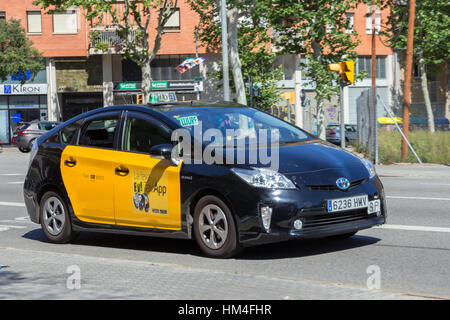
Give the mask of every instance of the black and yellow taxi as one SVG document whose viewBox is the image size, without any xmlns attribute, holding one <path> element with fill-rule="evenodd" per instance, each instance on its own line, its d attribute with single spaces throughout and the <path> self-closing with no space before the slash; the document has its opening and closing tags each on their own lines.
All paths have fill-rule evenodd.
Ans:
<svg viewBox="0 0 450 320">
<path fill-rule="evenodd" d="M 71 119 L 42 136 L 33 144 L 28 171 L 24 184 L 24 199 L 29 216 L 33 222 L 41 224 L 43 232 L 51 243 L 68 243 L 81 231 L 92 231 L 190 239 L 195 239 L 204 254 L 213 257 L 231 257 L 247 246 L 300 238 L 313 238 L 334 236 L 350 237 L 360 230 L 385 223 L 386 215 L 386 203 L 382 184 L 370 162 L 313 136 L 291 124 L 258 110 L 230 102 L 182 102 L 169 104 L 113 106 L 94 110 Z"/>
</svg>

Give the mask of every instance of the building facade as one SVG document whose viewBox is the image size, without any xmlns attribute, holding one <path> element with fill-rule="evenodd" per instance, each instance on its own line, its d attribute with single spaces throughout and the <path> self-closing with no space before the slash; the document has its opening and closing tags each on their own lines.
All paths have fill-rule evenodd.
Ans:
<svg viewBox="0 0 450 320">
<path fill-rule="evenodd" d="M 34 79 L 27 79 L 25 85 L 20 85 L 20 80 L 12 74 L 5 83 L 0 83 L 0 139 L 4 143 L 9 143 L 13 131 L 18 122 L 36 119 L 60 121 L 67 120 L 76 115 L 93 109 L 116 104 L 135 103 L 141 87 L 141 69 L 132 61 L 124 59 L 123 52 L 116 52 L 114 42 L 119 38 L 111 25 L 111 18 L 106 16 L 102 21 L 87 21 L 82 10 L 75 7 L 49 15 L 33 4 L 33 0 L 1 0 L 0 5 L 0 19 L 18 19 L 36 48 L 46 57 L 43 69 Z M 152 61 L 152 88 L 157 92 L 173 91 L 179 100 L 190 100 L 199 98 L 216 100 L 223 95 L 217 86 L 219 82 L 212 74 L 220 69 L 221 52 L 206 52 L 203 47 L 196 47 L 195 30 L 199 23 L 199 15 L 192 11 L 186 0 L 180 0 L 170 20 L 166 26 L 158 56 Z M 356 124 L 358 99 L 371 88 L 371 62 L 372 20 L 369 6 L 361 3 L 356 9 L 346 15 L 351 23 L 351 31 L 357 31 L 360 44 L 356 49 L 358 56 L 355 62 L 356 74 L 366 71 L 367 77 L 344 88 L 344 115 L 340 114 L 338 96 L 325 103 L 325 123 L 340 122 L 341 117 L 348 124 Z M 381 36 L 376 35 L 376 60 L 377 66 L 376 79 L 377 93 L 381 99 L 377 104 L 378 117 L 386 116 L 383 104 L 398 112 L 401 108 L 402 68 L 402 58 L 385 44 Z M 284 77 L 278 84 L 284 93 L 292 93 L 300 102 L 300 89 L 304 96 L 300 126 L 311 132 L 316 132 L 316 103 L 314 97 L 314 84 L 298 72 L 298 63 L 302 58 L 295 55 L 280 55 L 275 63 L 282 66 Z M 448 117 L 449 111 L 442 105 L 448 105 L 448 73 L 435 76 L 435 81 L 430 83 L 430 90 L 433 94 L 433 105 L 438 113 Z M 182 74 L 175 71 L 175 67 L 185 60 L 196 56 L 196 52 L 206 60 L 198 66 Z M 389 9 L 375 11 L 375 28 L 379 31 L 388 17 Z M 413 85 L 413 110 L 422 110 L 420 85 Z M 100 34 L 99 40 L 109 44 L 109 49 L 105 51 L 95 50 L 96 40 L 90 39 L 90 33 L 94 30 Z M 151 45 L 155 36 L 156 22 L 154 18 L 151 23 L 149 40 Z M 123 2 L 119 1 L 113 5 L 118 12 L 123 12 Z M 291 110 L 296 110 L 293 104 Z M 91 29 L 94 22 L 96 27 Z"/>
</svg>

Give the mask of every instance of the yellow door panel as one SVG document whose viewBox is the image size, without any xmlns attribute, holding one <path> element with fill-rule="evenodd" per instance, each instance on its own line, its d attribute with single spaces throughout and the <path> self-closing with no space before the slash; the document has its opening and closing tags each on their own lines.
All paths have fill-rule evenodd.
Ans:
<svg viewBox="0 0 450 320">
<path fill-rule="evenodd" d="M 138 227 L 155 228 L 171 230 L 181 230 L 181 209 L 180 186 L 180 178 L 181 162 L 176 168 L 167 160 L 152 159 L 149 155 L 127 152 L 117 152 L 115 158 L 115 167 L 125 169 L 129 171 L 127 175 L 121 174 L 115 174 L 115 216 L 117 225 Z"/>
<path fill-rule="evenodd" d="M 114 209 L 114 181 L 115 171 L 113 165 L 113 159 L 116 151 L 110 150 L 77 146 L 67 146 L 62 153 L 60 166 L 63 182 L 68 193 L 75 215 L 82 221 L 94 223 L 115 224 Z"/>
</svg>

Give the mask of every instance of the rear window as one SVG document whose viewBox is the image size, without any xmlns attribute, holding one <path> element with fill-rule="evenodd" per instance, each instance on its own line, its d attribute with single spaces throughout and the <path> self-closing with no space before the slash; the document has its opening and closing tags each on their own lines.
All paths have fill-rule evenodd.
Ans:
<svg viewBox="0 0 450 320">
<path fill-rule="evenodd" d="M 23 123 L 25 124 L 20 124 L 14 129 L 14 133 L 18 133 L 18 132 L 26 129 L 31 125 L 28 123 Z"/>
</svg>

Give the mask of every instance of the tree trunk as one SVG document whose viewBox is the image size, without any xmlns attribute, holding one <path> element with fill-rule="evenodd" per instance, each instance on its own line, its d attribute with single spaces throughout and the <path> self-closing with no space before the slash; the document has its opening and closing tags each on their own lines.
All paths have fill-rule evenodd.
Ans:
<svg viewBox="0 0 450 320">
<path fill-rule="evenodd" d="M 324 111 L 324 104 L 323 100 L 318 100 L 317 103 L 317 135 L 320 139 L 325 140 L 326 140 L 326 136 Z"/>
<path fill-rule="evenodd" d="M 246 105 L 247 103 L 244 80 L 243 79 L 241 62 L 239 57 L 238 44 L 238 8 L 233 8 L 228 10 L 227 9 L 228 27 L 228 35 L 229 49 L 230 65 L 233 77 L 236 96 L 238 103 Z"/>
<path fill-rule="evenodd" d="M 150 96 L 151 90 L 151 80 L 152 82 L 151 73 L 151 60 L 149 59 L 144 62 L 143 62 L 141 67 L 142 73 L 142 83 L 143 103 L 145 104 L 149 103 Z"/>
<path fill-rule="evenodd" d="M 432 133 L 436 132 L 435 131 L 434 118 L 428 88 L 427 77 L 426 68 L 422 54 L 423 53 L 420 53 L 419 64 L 419 66 L 421 74 L 421 85 L 423 93 L 426 110 L 427 114 L 428 122 L 428 130 Z"/>
<path fill-rule="evenodd" d="M 317 106 L 316 110 L 317 124 L 317 135 L 320 139 L 325 140 L 326 140 L 326 131 L 324 119 L 324 103 L 323 99 L 320 95 L 319 90 L 320 90 L 317 86 L 316 89 L 316 96 Z M 312 41 L 311 46 L 313 50 L 313 57 L 315 61 L 322 63 L 322 53 L 320 43 L 317 41 Z"/>
<path fill-rule="evenodd" d="M 448 119 L 450 119 L 450 103 L 449 84 L 449 76 L 450 78 L 449 69 L 449 64 L 447 61 L 444 63 L 444 67 L 445 75 L 444 82 L 445 102 L 445 117 Z"/>
</svg>

